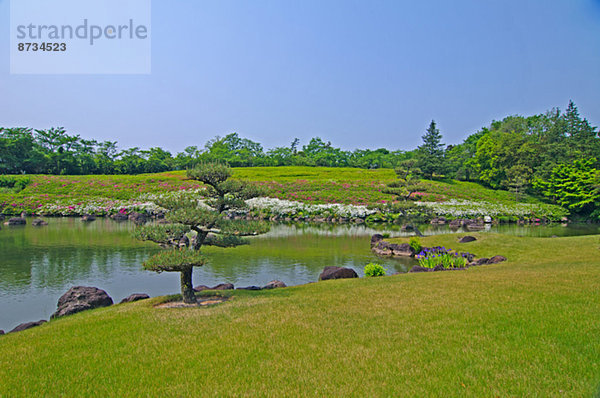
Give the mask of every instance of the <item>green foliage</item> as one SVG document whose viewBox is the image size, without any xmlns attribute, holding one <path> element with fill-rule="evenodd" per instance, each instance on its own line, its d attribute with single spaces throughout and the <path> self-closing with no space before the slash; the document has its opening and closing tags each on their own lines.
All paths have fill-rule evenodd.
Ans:
<svg viewBox="0 0 600 398">
<path fill-rule="evenodd" d="M 437 266 L 441 266 L 445 269 L 458 268 L 464 268 L 467 262 L 466 255 L 450 251 L 443 247 L 435 247 L 419 253 L 416 257 L 418 259 L 420 267 L 431 268 L 436 268 Z"/>
<path fill-rule="evenodd" d="M 417 253 L 421 252 L 422 247 L 420 241 L 421 240 L 417 237 L 411 237 L 409 243 L 414 252 Z"/>
<path fill-rule="evenodd" d="M 535 183 L 541 189 L 545 196 L 552 198 L 556 203 L 577 213 L 582 214 L 591 214 L 596 208 L 600 208 L 600 170 L 593 167 L 597 162 L 596 158 L 584 159 L 575 160 L 572 164 L 562 164 L 555 167 L 548 181 L 539 180 Z"/>
<path fill-rule="evenodd" d="M 199 252 L 185 248 L 179 249 L 170 249 L 161 251 L 147 259 L 143 264 L 144 269 L 159 273 L 164 272 L 180 272 L 190 268 L 204 265 L 205 259 Z"/>
<path fill-rule="evenodd" d="M 387 271 L 384 267 L 379 264 L 375 263 L 368 263 L 364 268 L 364 272 L 365 276 L 370 277 L 386 276 L 386 271 Z"/>
<path fill-rule="evenodd" d="M 31 183 L 31 178 L 26 176 L 1 175 L 0 176 L 0 188 L 8 188 L 18 192 L 24 189 Z"/>
</svg>

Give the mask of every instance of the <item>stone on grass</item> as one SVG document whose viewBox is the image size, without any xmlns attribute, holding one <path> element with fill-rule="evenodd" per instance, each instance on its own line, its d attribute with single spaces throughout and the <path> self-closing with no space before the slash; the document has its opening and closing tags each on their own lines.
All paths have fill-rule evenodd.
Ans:
<svg viewBox="0 0 600 398">
<path fill-rule="evenodd" d="M 273 280 L 265 285 L 263 288 L 264 289 L 284 288 L 288 286 L 283 282 L 278 280 Z"/>
<path fill-rule="evenodd" d="M 4 335 L 5 334 L 4 330 L 0 330 L 0 335 Z"/>
<path fill-rule="evenodd" d="M 473 261 L 471 265 L 477 266 L 489 264 L 489 258 L 487 258 L 483 257 L 485 258 L 480 258 Z"/>
<path fill-rule="evenodd" d="M 475 237 L 467 235 L 467 236 L 462 237 L 459 241 L 459 243 L 467 243 L 472 242 L 478 240 Z"/>
<path fill-rule="evenodd" d="M 408 243 L 404 243 L 402 244 L 389 244 L 388 248 L 392 251 L 392 255 L 410 257 L 415 255 L 414 249 Z"/>
<path fill-rule="evenodd" d="M 195 287 L 194 286 L 194 291 L 199 292 L 206 290 L 210 290 L 210 288 L 208 286 L 204 285 L 199 285 Z"/>
<path fill-rule="evenodd" d="M 120 302 L 121 304 L 126 303 L 128 303 L 143 300 L 148 299 L 151 297 L 149 295 L 145 294 L 135 293 L 125 298 Z"/>
<path fill-rule="evenodd" d="M 319 277 L 319 280 L 344 279 L 349 278 L 358 278 L 358 274 L 352 269 L 333 266 L 325 267 Z"/>
<path fill-rule="evenodd" d="M 10 331 L 9 333 L 19 332 L 39 326 L 47 322 L 48 321 L 43 320 L 39 320 L 41 321 L 23 323 L 19 325 Z"/>
<path fill-rule="evenodd" d="M 495 256 L 490 259 L 489 260 L 489 264 L 495 264 L 503 262 L 507 260 L 504 256 L 498 255 L 496 256 Z"/>
<path fill-rule="evenodd" d="M 58 318 L 63 316 L 70 315 L 83 311 L 112 305 L 114 300 L 103 290 L 93 287 L 76 286 L 68 290 L 64 295 L 59 298 L 57 306 L 57 310 L 51 317 L 51 319 Z"/>
</svg>

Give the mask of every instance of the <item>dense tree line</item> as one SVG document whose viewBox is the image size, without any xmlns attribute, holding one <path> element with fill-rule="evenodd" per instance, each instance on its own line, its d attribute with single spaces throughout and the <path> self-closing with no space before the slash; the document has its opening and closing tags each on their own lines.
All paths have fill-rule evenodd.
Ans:
<svg viewBox="0 0 600 398">
<path fill-rule="evenodd" d="M 0 128 L 0 174 L 134 174 L 193 168 L 202 163 L 218 161 L 234 167 L 259 166 L 312 166 L 409 169 L 428 178 L 449 178 L 478 182 L 495 189 L 508 189 L 514 191 L 516 199 L 524 192 L 545 197 L 570 209 L 575 213 L 600 216 L 599 170 L 600 166 L 600 140 L 598 130 L 580 115 L 574 103 L 570 102 L 565 112 L 555 108 L 543 114 L 531 116 L 510 116 L 500 121 L 495 121 L 468 137 L 461 144 L 445 146 L 442 142 L 442 135 L 433 120 L 425 132 L 422 145 L 412 151 L 391 151 L 387 149 L 345 151 L 317 137 L 302 146 L 297 138 L 290 145 L 265 150 L 261 144 L 239 136 L 235 133 L 212 139 L 202 149 L 192 145 L 174 156 L 161 148 L 119 150 L 116 142 L 86 140 L 77 135 L 69 135 L 64 129 L 36 130 L 25 128 Z"/>
</svg>

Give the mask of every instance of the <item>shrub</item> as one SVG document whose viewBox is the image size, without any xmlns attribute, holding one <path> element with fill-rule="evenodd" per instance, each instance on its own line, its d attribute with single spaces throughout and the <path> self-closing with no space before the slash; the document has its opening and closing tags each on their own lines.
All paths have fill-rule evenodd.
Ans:
<svg viewBox="0 0 600 398">
<path fill-rule="evenodd" d="M 31 181 L 30 177 L 20 176 L 4 175 L 0 175 L 0 188 L 11 188 L 18 192 L 24 189 Z"/>
<path fill-rule="evenodd" d="M 368 263 L 364 268 L 364 270 L 365 276 L 370 277 L 385 276 L 387 270 L 380 265 L 381 264 L 373 263 Z"/>
<path fill-rule="evenodd" d="M 411 248 L 413 249 L 414 253 L 418 253 L 421 252 L 422 248 L 420 241 L 418 237 L 411 237 L 409 243 Z"/>
</svg>

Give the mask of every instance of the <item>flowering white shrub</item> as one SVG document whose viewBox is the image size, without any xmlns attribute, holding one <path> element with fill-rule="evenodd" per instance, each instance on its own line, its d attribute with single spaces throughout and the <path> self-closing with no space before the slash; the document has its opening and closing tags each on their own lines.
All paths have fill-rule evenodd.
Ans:
<svg viewBox="0 0 600 398">
<path fill-rule="evenodd" d="M 370 210 L 365 206 L 337 204 L 308 204 L 296 201 L 283 200 L 275 198 L 270 198 L 263 197 L 259 198 L 255 198 L 245 201 L 251 210 L 265 210 L 274 215 L 291 217 L 300 216 L 314 216 L 318 215 L 351 218 L 364 218 L 369 215 L 377 212 L 374 210 Z"/>
<path fill-rule="evenodd" d="M 427 207 L 439 215 L 444 215 L 459 218 L 466 217 L 493 216 L 529 216 L 534 215 L 539 217 L 544 216 L 559 218 L 569 215 L 567 211 L 558 206 L 545 204 L 534 204 L 516 203 L 511 205 L 487 202 L 482 202 L 451 200 L 446 202 L 416 202 L 417 206 Z"/>
<path fill-rule="evenodd" d="M 135 212 L 147 212 L 151 213 L 159 211 L 161 209 L 152 202 L 123 201 L 117 200 L 103 199 L 97 199 L 99 200 L 83 203 L 78 203 L 66 201 L 58 203 L 44 205 L 36 210 L 40 214 L 59 216 L 77 216 L 91 214 L 99 216 L 113 214 L 119 212 L 124 212 L 128 213 Z"/>
</svg>

